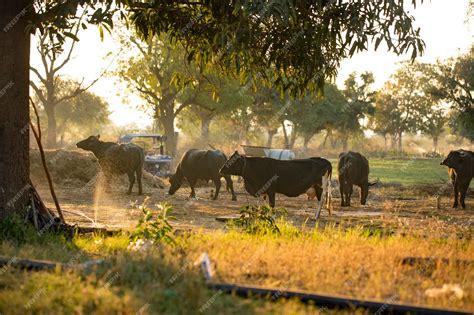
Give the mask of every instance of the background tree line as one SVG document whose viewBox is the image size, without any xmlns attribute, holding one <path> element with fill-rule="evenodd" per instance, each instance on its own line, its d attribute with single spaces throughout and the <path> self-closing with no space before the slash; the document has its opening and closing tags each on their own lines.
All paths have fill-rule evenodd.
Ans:
<svg viewBox="0 0 474 315">
<path fill-rule="evenodd" d="M 259 77 L 245 81 L 223 74 L 218 68 L 208 67 L 203 72 L 180 44 L 171 42 L 166 36 L 143 40 L 134 33 L 128 34 L 120 33 L 119 40 L 124 49 L 138 52 L 120 60 L 117 68 L 112 74 L 120 81 L 127 83 L 128 89 L 124 94 L 136 94 L 143 102 L 138 109 L 151 113 L 154 123 L 147 131 L 164 133 L 168 138 L 167 149 L 169 154 L 176 155 L 180 133 L 195 145 L 205 147 L 209 144 L 236 146 L 242 143 L 272 146 L 276 135 L 281 134 L 284 142 L 276 145 L 293 150 L 298 139 L 302 142 L 301 151 L 306 152 L 312 139 L 319 134 L 323 140 L 321 146 L 349 150 L 350 139 L 362 139 L 365 131 L 370 130 L 384 138 L 384 151 L 389 150 L 403 152 L 403 135 L 421 133 L 433 140 L 433 150 L 437 151 L 440 138 L 446 131 L 474 142 L 474 118 L 472 102 L 473 80 L 473 61 L 474 47 L 466 54 L 432 64 L 413 62 L 404 62 L 379 91 L 373 88 L 374 78 L 371 72 L 349 74 L 342 89 L 333 84 L 326 84 L 322 94 L 308 93 L 295 97 L 266 82 Z M 66 130 L 80 136 L 101 131 L 101 126 L 109 125 L 107 103 L 89 92 L 83 83 L 62 79 L 59 75 L 62 66 L 69 61 L 73 45 L 66 51 L 55 51 L 54 38 L 40 36 L 38 50 L 44 63 L 44 76 L 36 68 L 30 68 L 39 78 L 39 85 L 32 80 L 31 85 L 47 123 L 48 147 L 64 146 Z"/>
</svg>

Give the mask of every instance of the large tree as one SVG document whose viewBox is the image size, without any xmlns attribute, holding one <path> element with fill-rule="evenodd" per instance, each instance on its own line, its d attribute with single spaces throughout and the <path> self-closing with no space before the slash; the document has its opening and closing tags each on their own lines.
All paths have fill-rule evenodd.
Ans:
<svg viewBox="0 0 474 315">
<path fill-rule="evenodd" d="M 76 42 L 76 40 L 70 38 L 67 48 L 61 45 L 61 40 L 51 34 L 47 30 L 37 36 L 37 53 L 40 55 L 41 65 L 37 67 L 31 65 L 30 68 L 34 76 L 30 82 L 30 84 L 35 93 L 40 105 L 44 108 L 47 120 L 47 131 L 46 144 L 48 148 L 56 148 L 58 139 L 57 134 L 58 128 L 56 111 L 59 104 L 64 104 L 69 100 L 81 94 L 93 85 L 98 80 L 96 79 L 91 83 L 85 86 L 82 82 L 70 81 L 68 89 L 61 89 L 60 84 L 62 83 L 61 74 L 62 69 L 70 62 Z M 76 38 L 82 23 L 82 15 L 75 22 L 69 30 L 69 36 Z M 74 88 L 70 88 L 73 83 Z"/>
<path fill-rule="evenodd" d="M 184 108 L 196 103 L 196 98 L 202 86 L 206 84 L 206 80 L 200 76 L 195 77 L 187 75 L 185 55 L 182 47 L 170 44 L 166 37 L 161 38 L 157 37 L 142 41 L 133 35 L 121 40 L 125 47 L 137 50 L 139 54 L 120 60 L 118 74 L 119 78 L 127 83 L 130 91 L 138 94 L 146 102 L 142 107 L 152 110 L 153 118 L 159 122 L 159 126 L 166 136 L 166 147 L 168 154 L 175 157 L 177 145 L 177 132 L 175 128 L 175 120 Z M 172 80 L 180 74 L 179 78 L 189 80 L 190 84 L 185 86 L 173 84 Z M 184 93 L 187 88 L 189 93 Z"/>
<path fill-rule="evenodd" d="M 0 89 L 7 90 L 0 99 L 0 184 L 2 195 L 0 199 L 0 208 L 8 210 L 1 213 L 25 209 L 28 198 L 24 197 L 13 207 L 6 206 L 29 181 L 28 166 L 28 132 L 22 132 L 28 125 L 28 101 L 30 33 L 35 28 L 56 30 L 56 36 L 64 37 L 71 24 L 69 18 L 76 16 L 79 7 L 91 3 L 95 4 L 95 10 L 86 16 L 87 22 L 111 26 L 114 13 L 129 15 L 133 24 L 144 38 L 165 32 L 175 41 L 183 42 L 191 58 L 204 66 L 211 62 L 221 65 L 222 69 L 241 74 L 243 78 L 261 73 L 264 80 L 271 81 L 281 88 L 300 94 L 311 88 L 322 89 L 325 78 L 335 76 L 341 60 L 368 48 L 370 41 L 374 40 L 377 47 L 383 40 L 387 45 L 388 49 L 397 53 L 412 52 L 414 57 L 424 49 L 418 30 L 413 27 L 413 19 L 406 11 L 405 0 L 383 0 L 376 4 L 364 0 L 342 1 L 264 1 L 260 2 L 248 1 L 229 2 L 215 1 L 140 1 L 118 0 L 110 2 L 101 2 L 86 0 L 52 0 L 45 3 L 44 10 L 38 10 L 34 0 L 5 0 L 0 2 L 0 10 L 6 25 L 0 35 Z M 269 65 L 274 65 L 276 71 L 265 73 Z"/>
<path fill-rule="evenodd" d="M 468 53 L 460 55 L 455 58 L 450 58 L 444 61 L 438 61 L 435 65 L 424 64 L 422 68 L 424 75 L 429 82 L 429 87 L 427 90 L 436 101 L 444 101 L 451 105 L 451 124 L 455 132 L 469 140 L 474 141 L 474 131 L 472 130 L 474 123 L 474 50 L 474 44 Z"/>
<path fill-rule="evenodd" d="M 363 127 L 361 123 L 364 118 L 373 113 L 374 109 L 372 104 L 374 93 L 371 87 L 374 82 L 373 74 L 369 72 L 361 73 L 358 80 L 356 73 L 351 73 L 345 81 L 345 86 L 342 92 L 346 99 L 346 103 L 342 108 L 338 115 L 336 129 L 338 132 L 342 143 L 343 151 L 348 151 L 348 141 L 350 136 L 353 135 L 361 134 Z"/>
<path fill-rule="evenodd" d="M 288 98 L 282 97 L 274 87 L 270 87 L 264 84 L 263 80 L 258 79 L 254 88 L 252 89 L 249 82 L 242 88 L 241 93 L 249 92 L 253 100 L 251 112 L 252 110 L 256 124 L 262 127 L 266 132 L 266 137 L 265 146 L 272 147 L 274 137 L 277 133 L 280 126 L 282 125 L 285 137 L 286 145 L 289 145 L 286 135 L 286 130 L 284 125 L 283 125 L 288 107 L 290 105 Z"/>
<path fill-rule="evenodd" d="M 25 16 L 30 10 L 31 0 L 9 0 L 0 2 L 0 10 L 4 27 L 0 32 L 0 81 L 0 220 L 8 213 L 24 211 L 30 199 L 28 188 L 30 184 L 29 170 L 29 82 L 30 35 L 26 30 L 28 25 L 28 21 Z"/>
<path fill-rule="evenodd" d="M 74 98 L 69 98 L 56 106 L 57 134 L 60 147 L 65 144 L 65 138 L 68 136 L 81 137 L 85 137 L 102 132 L 102 127 L 110 124 L 109 117 L 110 113 L 108 103 L 101 97 L 89 91 L 85 91 Z M 71 80 L 61 80 L 58 85 L 60 91 L 59 95 L 69 95 L 78 87 L 78 82 Z"/>
<path fill-rule="evenodd" d="M 193 97 L 191 106 L 185 109 L 180 117 L 178 127 L 196 140 L 202 145 L 209 145 L 211 122 L 218 116 L 228 115 L 232 112 L 246 106 L 251 102 L 251 98 L 246 91 L 245 87 L 240 85 L 237 80 L 228 78 L 220 77 L 215 73 L 206 73 L 206 79 L 196 92 L 196 88 L 188 88 L 182 93 L 178 99 L 186 100 L 191 95 L 197 92 L 196 96 Z"/>
<path fill-rule="evenodd" d="M 379 130 L 383 130 L 389 128 L 392 139 L 392 145 L 398 142 L 398 150 L 402 153 L 403 147 L 403 134 L 410 132 L 415 132 L 423 130 L 426 120 L 430 117 L 434 104 L 432 97 L 426 93 L 427 85 L 427 81 L 423 74 L 419 65 L 406 62 L 401 64 L 395 73 L 383 87 L 378 96 L 375 109 L 380 114 L 376 114 L 374 122 L 374 127 Z"/>
</svg>

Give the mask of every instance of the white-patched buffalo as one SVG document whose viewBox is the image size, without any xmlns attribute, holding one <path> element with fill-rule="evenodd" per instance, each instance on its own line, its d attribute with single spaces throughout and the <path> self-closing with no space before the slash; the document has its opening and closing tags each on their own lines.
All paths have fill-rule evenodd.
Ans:
<svg viewBox="0 0 474 315">
<path fill-rule="evenodd" d="M 321 189 L 322 197 L 319 203 L 316 215 L 316 219 L 318 218 L 329 186 L 329 182 L 332 172 L 332 168 L 331 164 L 328 160 L 321 158 L 301 159 L 285 161 L 262 157 L 248 157 L 240 155 L 236 150 L 235 153 L 228 159 L 220 170 L 221 174 L 242 176 L 244 180 L 244 185 L 247 192 L 254 197 L 258 197 L 262 195 L 267 195 L 269 199 L 269 203 L 271 207 L 275 207 L 275 197 L 276 193 L 284 194 L 289 197 L 296 197 L 303 194 Z M 329 204 L 329 195 L 328 197 L 328 206 Z"/>
<path fill-rule="evenodd" d="M 142 148 L 132 143 L 124 144 L 119 144 L 112 142 L 105 142 L 100 140 L 100 135 L 96 136 L 91 136 L 86 139 L 81 141 L 76 144 L 77 147 L 92 152 L 97 158 L 106 178 L 106 189 L 110 191 L 110 180 L 113 175 L 118 175 L 127 174 L 129 178 L 129 185 L 128 194 L 131 194 L 135 179 L 135 175 L 137 180 L 139 189 L 139 195 L 143 195 L 142 184 L 142 172 L 144 160 L 144 153 Z"/>
<path fill-rule="evenodd" d="M 474 175 L 474 153 L 471 151 L 460 149 L 455 151 L 451 151 L 448 155 L 440 164 L 443 165 L 448 166 L 448 173 L 451 179 L 453 185 L 454 191 L 454 198 L 453 208 L 458 208 L 458 198 L 460 192 L 460 199 L 461 205 L 464 210 L 465 206 L 465 200 L 466 194 L 470 184 L 470 182 Z"/>
<path fill-rule="evenodd" d="M 232 179 L 230 175 L 223 175 L 219 173 L 219 170 L 226 161 L 227 159 L 224 153 L 218 150 L 204 150 L 190 149 L 185 153 L 176 169 L 176 172 L 170 178 L 170 185 L 169 194 L 172 195 L 180 188 L 184 179 L 186 179 L 191 188 L 190 198 L 195 198 L 195 186 L 198 179 L 207 181 L 212 180 L 215 185 L 215 193 L 212 199 L 217 200 L 221 185 L 221 177 L 225 178 L 228 190 L 232 193 L 232 200 L 236 201 L 236 196 L 234 191 Z"/>
</svg>

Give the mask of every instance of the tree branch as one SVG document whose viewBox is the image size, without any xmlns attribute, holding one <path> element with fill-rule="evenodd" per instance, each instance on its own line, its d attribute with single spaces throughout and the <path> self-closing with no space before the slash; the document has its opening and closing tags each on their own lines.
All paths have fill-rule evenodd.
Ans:
<svg viewBox="0 0 474 315">
<path fill-rule="evenodd" d="M 150 91 L 146 90 L 143 89 L 138 86 L 136 86 L 136 88 L 139 92 L 152 97 L 154 99 L 158 101 L 162 100 L 154 93 Z"/>
<path fill-rule="evenodd" d="M 67 56 L 60 65 L 53 69 L 53 72 L 56 72 L 65 66 L 70 60 L 72 53 L 76 43 L 76 40 L 72 39 L 72 42 L 68 52 Z M 83 12 L 81 16 L 80 16 L 75 25 L 76 29 L 74 33 L 74 36 L 78 37 L 77 36 L 83 17 L 86 11 L 87 10 L 83 10 Z M 74 28 L 74 26 L 70 28 Z"/>
<path fill-rule="evenodd" d="M 33 81 L 30 81 L 30 85 L 33 89 L 39 98 L 42 103 L 45 104 L 46 100 L 47 101 L 43 93 L 36 85 Z"/>
</svg>

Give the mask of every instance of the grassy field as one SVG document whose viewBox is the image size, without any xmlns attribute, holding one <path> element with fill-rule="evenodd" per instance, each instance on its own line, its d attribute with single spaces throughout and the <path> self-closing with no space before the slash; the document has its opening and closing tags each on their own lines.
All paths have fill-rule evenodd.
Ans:
<svg viewBox="0 0 474 315">
<path fill-rule="evenodd" d="M 213 261 L 217 280 L 290 289 L 306 290 L 386 301 L 470 310 L 474 310 L 473 289 L 474 268 L 452 264 L 431 266 L 427 268 L 400 265 L 400 258 L 407 256 L 435 256 L 453 259 L 474 259 L 474 248 L 470 239 L 458 239 L 459 230 L 449 230 L 433 221 L 429 225 L 429 235 L 413 230 L 409 234 L 386 236 L 374 235 L 361 227 L 344 230 L 331 226 L 322 229 L 296 228 L 287 222 L 279 221 L 281 235 L 248 235 L 237 231 L 189 234 L 176 237 L 177 247 L 161 244 L 143 252 L 132 252 L 126 249 L 129 243 L 127 235 L 112 237 L 90 236 L 77 236 L 68 241 L 62 236 L 45 234 L 38 238 L 31 230 L 23 236 L 3 240 L 0 249 L 2 255 L 50 260 L 71 264 L 83 262 L 92 259 L 106 259 L 103 265 L 85 271 L 25 272 L 6 267 L 0 271 L 0 311 L 5 314 L 47 313 L 144 314 L 200 314 L 252 314 L 275 313 L 307 314 L 327 313 L 326 309 L 304 305 L 296 301 L 247 300 L 208 290 L 194 262 L 202 252 L 207 252 Z M 446 283 L 459 285 L 465 296 L 457 299 L 447 294 L 432 300 L 423 293 L 428 289 L 441 287 Z"/>
<path fill-rule="evenodd" d="M 370 159 L 371 173 L 371 177 L 379 178 L 383 182 L 397 182 L 405 185 L 426 184 L 441 184 L 447 180 L 448 180 L 447 167 L 438 164 L 440 164 L 441 159 L 410 159 L 404 160 Z"/>
<path fill-rule="evenodd" d="M 370 171 L 369 178 L 374 179 L 379 178 L 382 183 L 399 183 L 405 185 L 436 184 L 442 184 L 448 180 L 447 167 L 439 164 L 442 159 L 407 158 L 405 159 L 392 159 L 371 158 L 369 159 Z M 331 160 L 334 169 L 333 172 L 337 175 L 337 160 Z"/>
<path fill-rule="evenodd" d="M 450 209 L 450 199 L 445 197 L 443 210 L 437 210 L 432 200 L 419 198 L 415 188 L 412 196 L 419 199 L 403 202 L 383 197 L 394 196 L 399 187 L 378 187 L 371 192 L 372 206 L 362 208 L 356 203 L 352 209 L 339 209 L 341 216 L 324 217 L 317 223 L 299 216 L 298 204 L 291 197 L 280 201 L 293 212 L 277 222 L 281 235 L 252 235 L 216 224 L 215 217 L 223 212 L 235 214 L 246 199 L 239 197 L 240 203 L 230 204 L 225 196 L 219 202 L 206 200 L 207 186 L 199 192 L 203 200 L 190 202 L 186 201 L 187 191 L 182 191 L 172 201 L 178 219 L 171 222 L 181 229 L 175 236 L 176 246 L 159 243 L 148 250 L 135 252 L 128 249 L 129 239 L 127 233 L 112 237 L 97 235 L 76 235 L 71 240 L 62 235 L 45 233 L 41 235 L 21 224 L 13 227 L 0 221 L 0 256 L 48 260 L 70 264 L 76 264 L 95 259 L 104 259 L 104 264 L 85 270 L 26 272 L 7 266 L 0 268 L 0 314 L 268 314 L 327 314 L 335 311 L 302 304 L 296 300 L 246 299 L 209 290 L 194 262 L 203 252 L 207 252 L 212 260 L 217 281 L 299 290 L 377 300 L 383 302 L 406 303 L 474 312 L 474 268 L 472 264 L 455 264 L 456 260 L 474 260 L 474 250 L 472 222 L 472 207 L 464 211 Z M 442 179 L 447 179 L 446 168 L 439 165 L 439 159 L 419 159 L 409 160 L 371 159 L 371 179 L 379 178 L 382 183 L 399 183 L 407 186 L 442 183 Z M 127 219 L 134 224 L 139 217 L 128 218 L 126 204 L 130 198 L 116 191 L 112 210 L 102 213 L 105 222 L 114 218 Z M 449 264 L 438 263 L 428 266 L 409 266 L 400 264 L 401 258 L 408 256 L 448 258 Z M 84 201 L 91 193 L 84 193 L 71 197 L 72 193 L 66 190 L 62 196 L 65 205 L 93 207 Z M 433 299 L 426 294 L 427 290 L 441 288 L 445 285 L 452 285 L 461 289 L 461 297 L 448 292 Z M 196 220 L 197 228 L 190 232 L 178 224 Z M 152 195 L 154 202 L 162 202 L 165 190 L 157 189 Z M 349 314 L 368 314 L 366 310 L 334 312 Z M 203 233 L 203 216 L 211 223 Z M 332 160 L 334 169 L 338 162 Z"/>
</svg>

